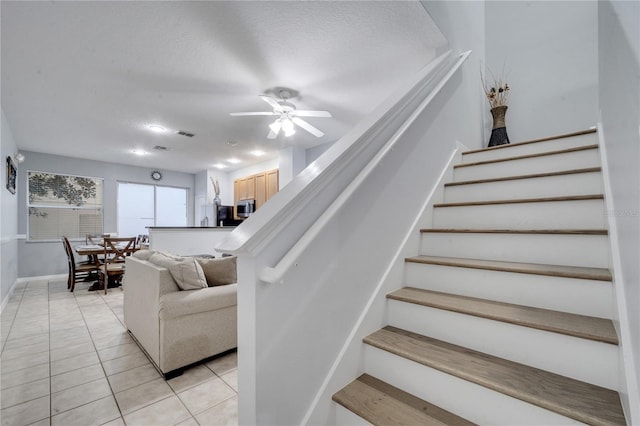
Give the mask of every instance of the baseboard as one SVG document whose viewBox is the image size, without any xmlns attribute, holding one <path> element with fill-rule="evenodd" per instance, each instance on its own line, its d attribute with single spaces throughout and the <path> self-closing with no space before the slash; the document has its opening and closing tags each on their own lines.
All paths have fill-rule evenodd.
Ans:
<svg viewBox="0 0 640 426">
<path fill-rule="evenodd" d="M 18 283 L 18 279 L 16 279 L 7 293 L 7 294 L 3 300 L 2 299 L 2 303 L 0 306 L 0 314 L 3 312 L 6 306 L 14 291 L 16 286 Z"/>
<path fill-rule="evenodd" d="M 37 281 L 48 280 L 59 279 L 63 279 L 67 278 L 67 274 L 55 274 L 53 275 L 36 276 L 30 277 L 23 277 L 17 278 L 17 282 L 24 282 Z"/>
<path fill-rule="evenodd" d="M 639 385 L 636 380 L 636 374 L 633 354 L 629 344 L 624 342 L 630 342 L 630 333 L 627 312 L 627 306 L 619 247 L 616 217 L 612 214 L 607 214 L 608 223 L 610 251 L 614 289 L 617 321 L 613 321 L 620 338 L 620 365 L 622 369 L 620 373 L 620 394 L 624 412 L 629 424 L 640 424 L 640 408 L 637 403 L 640 399 Z M 606 151 L 606 145 L 602 123 L 598 122 L 597 128 L 602 168 L 602 173 L 605 196 L 605 207 L 608 212 L 614 211 L 613 201 L 610 195 L 612 193 Z"/>
<path fill-rule="evenodd" d="M 1 314 L 4 310 L 17 285 L 17 284 L 25 282 L 36 281 L 48 280 L 59 279 L 65 279 L 67 276 L 67 274 L 54 274 L 56 275 L 51 275 L 28 277 L 20 277 L 15 280 L 7 294 L 0 306 L 0 312 Z"/>
</svg>

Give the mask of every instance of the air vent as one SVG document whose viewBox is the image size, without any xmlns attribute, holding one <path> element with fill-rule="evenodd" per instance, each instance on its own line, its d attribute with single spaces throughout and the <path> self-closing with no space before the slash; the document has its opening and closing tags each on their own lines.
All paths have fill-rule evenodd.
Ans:
<svg viewBox="0 0 640 426">
<path fill-rule="evenodd" d="M 156 145 L 153 149 L 161 151 L 166 151 L 170 150 L 169 148 L 164 146 Z"/>
<path fill-rule="evenodd" d="M 188 137 L 193 137 L 194 135 L 194 134 L 189 132 L 180 130 L 181 131 L 176 132 L 176 134 Z"/>
</svg>

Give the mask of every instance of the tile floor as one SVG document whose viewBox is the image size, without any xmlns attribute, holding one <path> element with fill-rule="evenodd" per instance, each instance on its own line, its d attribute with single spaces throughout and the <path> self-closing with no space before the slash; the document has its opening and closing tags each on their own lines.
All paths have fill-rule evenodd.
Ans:
<svg viewBox="0 0 640 426">
<path fill-rule="evenodd" d="M 189 369 L 181 376 L 166 381 L 162 378 L 128 334 L 123 324 L 123 289 L 110 289 L 108 294 L 87 291 L 88 284 L 78 284 L 74 293 L 67 292 L 65 279 L 37 280 L 18 283 L 0 319 L 0 344 L 2 349 L 0 359 L 0 417 L 2 425 L 18 426 L 23 425 L 154 425 L 237 425 L 237 355 L 233 353 Z"/>
</svg>

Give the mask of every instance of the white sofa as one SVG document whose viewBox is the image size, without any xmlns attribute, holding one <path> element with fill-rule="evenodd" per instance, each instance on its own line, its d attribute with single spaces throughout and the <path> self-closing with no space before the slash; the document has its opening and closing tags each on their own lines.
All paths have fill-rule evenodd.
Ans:
<svg viewBox="0 0 640 426">
<path fill-rule="evenodd" d="M 181 374 L 184 367 L 237 347 L 237 283 L 191 290 L 180 290 L 169 269 L 135 257 L 128 257 L 126 261 L 124 280 L 124 319 L 126 326 L 135 339 L 166 378 Z"/>
</svg>

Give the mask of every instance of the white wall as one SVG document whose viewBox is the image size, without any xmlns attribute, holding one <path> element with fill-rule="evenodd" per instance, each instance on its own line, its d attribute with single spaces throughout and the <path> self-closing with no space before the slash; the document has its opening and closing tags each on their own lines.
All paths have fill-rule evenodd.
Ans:
<svg viewBox="0 0 640 426">
<path fill-rule="evenodd" d="M 331 146 L 336 142 L 333 142 L 326 143 L 307 149 L 305 152 L 305 162 L 306 166 L 310 165 L 314 161 Z"/>
<path fill-rule="evenodd" d="M 4 307 L 8 299 L 9 293 L 17 278 L 18 266 L 17 246 L 18 230 L 17 209 L 18 203 L 18 193 L 12 195 L 6 188 L 6 157 L 14 155 L 17 151 L 17 146 L 14 140 L 11 129 L 3 111 L 1 111 L 1 120 L 0 158 L 2 163 L 2 178 L 0 190 L 1 195 L 0 200 L 1 204 L 0 213 L 0 310 Z M 16 165 L 21 169 L 22 165 Z"/>
<path fill-rule="evenodd" d="M 496 74 L 500 74 L 505 63 L 508 71 L 508 82 L 511 88 L 509 107 L 506 117 L 507 132 L 512 143 L 525 140 L 586 129 L 595 125 L 597 120 L 598 102 L 597 1 L 487 1 L 485 13 L 486 33 L 486 66 Z M 488 142 L 492 123 L 488 102 L 485 111 L 485 137 Z"/>
<path fill-rule="evenodd" d="M 27 222 L 28 218 L 26 188 L 26 174 L 27 170 L 59 173 L 104 178 L 104 232 L 117 232 L 117 185 L 118 181 L 146 184 L 155 184 L 185 188 L 188 188 L 188 201 L 187 205 L 188 225 L 193 225 L 195 175 L 186 173 L 167 171 L 162 171 L 163 177 L 160 182 L 153 181 L 150 176 L 152 169 L 61 156 L 25 151 L 25 159 L 18 171 L 18 189 L 17 193 L 18 205 L 18 233 L 27 234 Z M 18 267 L 18 277 L 28 277 L 67 273 L 67 261 L 60 241 L 46 242 L 33 242 L 21 240 L 18 243 L 18 256 L 20 260 Z M 37 263 L 32 259 L 38 259 Z"/>
<path fill-rule="evenodd" d="M 621 345 L 626 361 L 622 379 L 627 381 L 629 394 L 624 393 L 627 398 L 625 407 L 634 416 L 629 423 L 640 424 L 640 403 L 638 399 L 638 388 L 640 381 L 640 265 L 638 261 L 640 257 L 640 45 L 640 2 L 612 1 L 598 1 L 599 50 L 599 88 L 602 137 L 605 142 L 609 180 L 611 185 L 613 210 L 607 213 L 616 231 L 612 238 L 618 241 L 619 264 L 621 268 L 615 271 L 614 284 L 619 301 L 620 319 L 627 319 L 626 324 L 619 324 L 618 329 L 622 332 Z"/>
<path fill-rule="evenodd" d="M 439 50 L 451 49 L 455 52 L 472 51 L 471 55 L 462 69 L 462 81 L 459 90 L 466 93 L 466 101 L 456 104 L 463 121 L 456 123 L 454 133 L 458 141 L 463 141 L 468 148 L 475 149 L 486 145 L 486 141 L 479 137 L 486 126 L 483 113 L 486 109 L 486 104 L 479 80 L 479 71 L 481 64 L 485 62 L 485 0 L 456 1 L 422 0 L 421 2 L 447 40 L 448 46 Z"/>
</svg>

